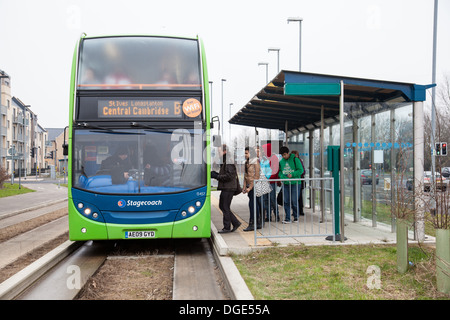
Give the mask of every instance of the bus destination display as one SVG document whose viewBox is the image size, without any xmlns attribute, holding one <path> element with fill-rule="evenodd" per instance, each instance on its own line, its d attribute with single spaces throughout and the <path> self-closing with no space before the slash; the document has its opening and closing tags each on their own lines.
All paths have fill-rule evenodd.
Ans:
<svg viewBox="0 0 450 320">
<path fill-rule="evenodd" d="M 111 99 L 107 100 L 98 100 L 98 118 L 116 118 L 118 119 L 123 118 L 182 118 L 182 101 L 177 100 L 159 99 L 125 99 L 127 100 L 119 99 Z"/>
</svg>

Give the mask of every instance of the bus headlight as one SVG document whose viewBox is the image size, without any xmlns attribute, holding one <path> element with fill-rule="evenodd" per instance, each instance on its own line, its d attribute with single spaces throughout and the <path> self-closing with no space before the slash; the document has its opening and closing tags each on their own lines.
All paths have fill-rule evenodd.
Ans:
<svg viewBox="0 0 450 320">
<path fill-rule="evenodd" d="M 188 218 L 193 216 L 199 212 L 204 203 L 204 201 L 197 199 L 196 200 L 190 201 L 186 203 L 181 207 L 179 212 L 178 212 L 176 220 L 179 220 Z"/>
<path fill-rule="evenodd" d="M 89 203 L 82 200 L 77 199 L 73 199 L 76 210 L 86 218 L 99 222 L 105 222 L 101 212 L 95 206 Z"/>
</svg>

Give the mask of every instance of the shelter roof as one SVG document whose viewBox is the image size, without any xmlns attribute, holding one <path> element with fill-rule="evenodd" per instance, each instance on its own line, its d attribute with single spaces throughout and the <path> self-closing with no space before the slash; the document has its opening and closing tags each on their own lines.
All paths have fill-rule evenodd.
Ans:
<svg viewBox="0 0 450 320">
<path fill-rule="evenodd" d="M 342 79 L 344 86 L 344 102 L 373 103 L 383 104 L 387 102 L 394 103 L 418 101 L 424 101 L 426 96 L 426 89 L 433 87 L 435 85 L 419 85 L 415 84 L 338 76 L 300 72 L 288 71 L 283 70 L 271 81 L 265 86 L 238 112 L 228 122 L 233 124 L 272 129 L 277 129 L 288 132 L 293 130 L 304 131 L 320 126 L 322 105 L 324 110 L 324 118 L 327 125 L 339 121 L 339 95 L 324 94 L 318 95 L 294 95 L 290 93 L 286 94 L 286 90 L 288 86 L 300 84 L 325 85 L 340 84 Z M 381 108 L 377 108 L 378 113 Z"/>
</svg>

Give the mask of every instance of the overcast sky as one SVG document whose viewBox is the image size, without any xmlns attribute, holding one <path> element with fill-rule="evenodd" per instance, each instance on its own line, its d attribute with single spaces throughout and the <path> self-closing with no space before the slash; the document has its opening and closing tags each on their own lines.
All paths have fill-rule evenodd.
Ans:
<svg viewBox="0 0 450 320">
<path fill-rule="evenodd" d="M 220 115 L 221 100 L 221 79 L 227 80 L 224 84 L 225 118 L 229 117 L 229 105 L 233 102 L 232 115 L 244 106 L 265 83 L 266 71 L 258 62 L 269 62 L 269 81 L 277 74 L 277 53 L 266 51 L 270 47 L 280 47 L 280 69 L 298 70 L 299 23 L 287 23 L 287 17 L 302 17 L 302 71 L 308 72 L 425 84 L 432 83 L 432 45 L 434 0 L 288 0 L 268 1 L 230 0 L 226 1 L 168 0 L 163 1 L 143 0 L 96 0 L 82 1 L 60 0 L 0 0 L 0 68 L 12 77 L 12 94 L 31 107 L 38 116 L 38 122 L 44 127 L 65 127 L 68 123 L 69 82 L 71 62 L 76 41 L 82 32 L 92 35 L 113 34 L 142 34 L 201 35 L 206 47 L 210 81 L 213 81 L 213 112 Z M 438 84 L 445 74 L 450 75 L 450 0 L 439 0 L 437 68 Z"/>
</svg>

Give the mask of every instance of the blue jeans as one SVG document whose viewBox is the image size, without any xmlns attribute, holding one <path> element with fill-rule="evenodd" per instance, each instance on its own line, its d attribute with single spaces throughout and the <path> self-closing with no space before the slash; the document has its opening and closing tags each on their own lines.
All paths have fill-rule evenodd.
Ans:
<svg viewBox="0 0 450 320">
<path fill-rule="evenodd" d="M 255 210 L 254 201 L 254 188 L 252 188 L 252 189 L 249 193 L 248 191 L 249 203 L 249 209 L 250 213 L 249 222 L 249 226 L 254 227 L 254 208 Z M 261 197 L 256 197 L 256 209 L 257 215 L 256 213 L 257 221 L 257 226 L 260 227 L 261 225 L 261 201 Z"/>
<path fill-rule="evenodd" d="M 298 219 L 298 204 L 299 194 L 301 194 L 301 184 L 283 184 L 284 209 L 285 211 L 285 221 L 290 221 L 291 209 L 290 211 L 291 207 L 292 207 L 294 219 Z"/>
<path fill-rule="evenodd" d="M 277 185 L 276 182 L 271 182 L 270 184 L 272 188 L 272 190 L 270 193 L 263 195 L 263 200 L 264 206 L 263 210 L 265 210 L 265 218 L 271 220 L 271 211 L 273 211 L 276 220 L 278 217 L 278 212 L 276 196 L 276 189 Z"/>
</svg>

